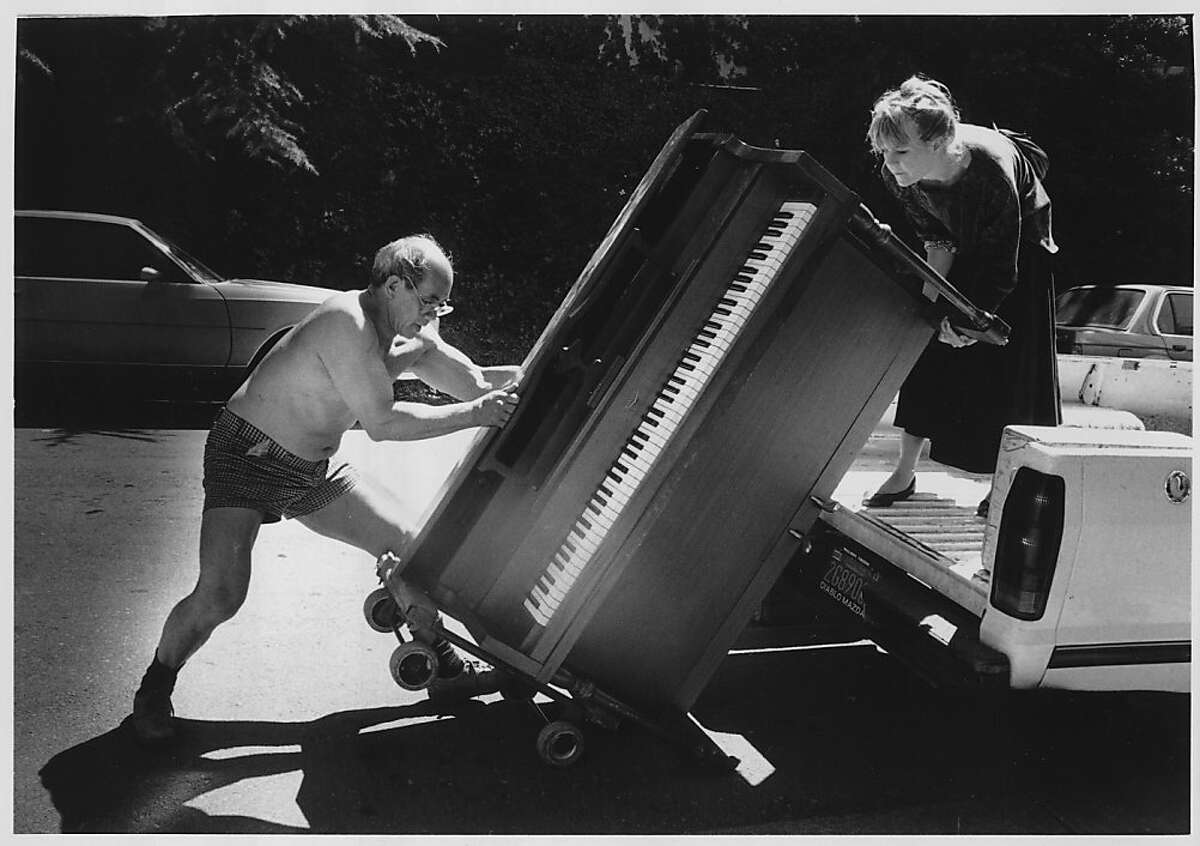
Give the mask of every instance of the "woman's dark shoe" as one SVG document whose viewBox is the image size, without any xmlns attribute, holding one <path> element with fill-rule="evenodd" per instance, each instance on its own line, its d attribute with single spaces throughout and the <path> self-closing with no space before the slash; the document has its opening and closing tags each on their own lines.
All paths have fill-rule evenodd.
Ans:
<svg viewBox="0 0 1200 846">
<path fill-rule="evenodd" d="M 896 502 L 910 498 L 915 492 L 916 477 L 914 475 L 908 486 L 902 490 L 894 493 L 885 493 L 877 492 L 864 502 L 867 507 L 888 507 L 892 505 Z"/>
<path fill-rule="evenodd" d="M 978 517 L 986 519 L 989 514 L 990 495 L 989 497 L 982 500 L 977 507 L 976 514 Z"/>
</svg>

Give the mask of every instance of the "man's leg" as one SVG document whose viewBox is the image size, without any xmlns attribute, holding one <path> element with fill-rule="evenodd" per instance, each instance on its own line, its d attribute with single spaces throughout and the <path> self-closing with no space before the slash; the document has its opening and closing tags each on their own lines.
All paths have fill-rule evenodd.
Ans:
<svg viewBox="0 0 1200 846">
<path fill-rule="evenodd" d="M 135 696 L 132 723 L 139 737 L 147 741 L 165 740 L 173 735 L 171 695 L 178 670 L 188 658 L 206 642 L 217 626 L 234 616 L 245 600 L 251 572 L 251 551 L 262 522 L 262 516 L 257 510 L 227 507 L 210 509 L 202 515 L 199 577 L 193 591 L 178 603 L 168 615 L 154 658 Z"/>
<path fill-rule="evenodd" d="M 364 550 L 377 559 L 387 551 L 403 559 L 410 553 L 415 536 L 415 523 L 404 504 L 379 483 L 365 474 L 359 474 L 354 487 L 317 511 L 295 518 L 311 530 Z M 438 636 L 429 643 L 438 655 L 440 679 L 430 691 L 431 695 L 450 698 L 476 695 L 496 689 L 498 677 L 485 673 L 476 675 L 474 666 L 463 661 L 448 641 Z"/>
<path fill-rule="evenodd" d="M 319 510 L 294 518 L 301 524 L 318 533 L 364 550 L 376 559 L 388 551 L 404 559 L 415 536 L 415 521 L 403 503 L 369 475 L 362 473 L 356 475 L 355 485 Z"/>
</svg>

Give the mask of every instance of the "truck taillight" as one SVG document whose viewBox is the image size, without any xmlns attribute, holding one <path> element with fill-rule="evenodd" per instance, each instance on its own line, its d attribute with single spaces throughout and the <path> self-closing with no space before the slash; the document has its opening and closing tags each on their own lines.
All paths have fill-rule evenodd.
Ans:
<svg viewBox="0 0 1200 846">
<path fill-rule="evenodd" d="M 991 604 L 1002 612 L 1023 620 L 1038 620 L 1044 614 L 1062 539 L 1064 516 L 1065 484 L 1062 478 L 1022 467 L 1016 473 L 1005 500 L 999 530 L 993 569 Z"/>
</svg>

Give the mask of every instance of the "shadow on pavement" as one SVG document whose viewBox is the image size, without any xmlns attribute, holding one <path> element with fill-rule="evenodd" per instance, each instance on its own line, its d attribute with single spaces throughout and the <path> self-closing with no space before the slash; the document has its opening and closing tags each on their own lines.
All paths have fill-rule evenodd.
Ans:
<svg viewBox="0 0 1200 846">
<path fill-rule="evenodd" d="M 1188 698 L 1147 695 L 1010 695 L 986 702 L 933 691 L 869 645 L 730 656 L 693 712 L 708 730 L 741 735 L 775 771 L 755 786 L 737 774 L 697 767 L 682 752 L 629 725 L 612 732 L 588 726 L 585 757 L 572 767 L 558 770 L 540 762 L 533 743 L 542 721 L 526 703 L 474 701 L 445 712 L 426 704 L 338 713 L 307 723 L 182 721 L 182 740 L 169 750 L 146 752 L 123 726 L 54 756 L 40 772 L 67 832 L 410 834 L 693 834 L 727 832 L 788 833 L 806 819 L 828 833 L 1168 833 L 1188 830 Z M 309 827 L 283 825 L 252 815 L 207 815 L 193 799 L 248 779 L 299 770 L 301 781 L 293 800 Z M 972 816 L 970 810 L 999 804 L 1004 813 Z"/>
<path fill-rule="evenodd" d="M 14 406 L 14 427 L 20 428 L 58 429 L 66 432 L 138 429 L 208 429 L 219 410 L 220 403 L 169 403 L 111 396 L 90 396 L 80 394 L 71 396 L 55 395 L 18 399 Z"/>
</svg>

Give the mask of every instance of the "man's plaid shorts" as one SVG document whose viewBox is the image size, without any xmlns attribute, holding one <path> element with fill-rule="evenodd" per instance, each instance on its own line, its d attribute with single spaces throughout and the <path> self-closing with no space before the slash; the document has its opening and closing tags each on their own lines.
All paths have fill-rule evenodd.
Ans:
<svg viewBox="0 0 1200 846">
<path fill-rule="evenodd" d="M 298 517 L 317 511 L 354 487 L 357 478 L 352 466 L 344 462 L 329 473 L 329 460 L 312 461 L 301 458 L 286 450 L 260 430 L 227 409 L 222 409 L 215 421 L 206 440 L 203 464 L 204 510 L 220 507 L 238 507 L 254 509 L 263 513 L 263 523 L 277 522 L 283 517 Z"/>
</svg>

